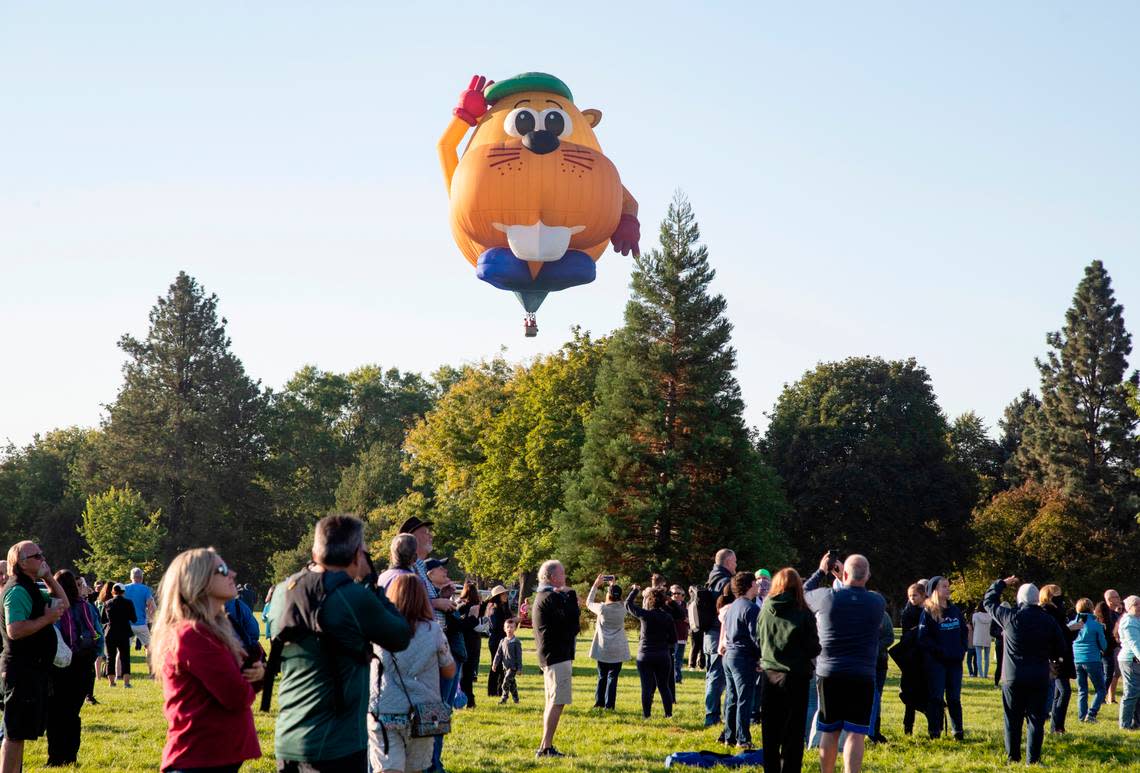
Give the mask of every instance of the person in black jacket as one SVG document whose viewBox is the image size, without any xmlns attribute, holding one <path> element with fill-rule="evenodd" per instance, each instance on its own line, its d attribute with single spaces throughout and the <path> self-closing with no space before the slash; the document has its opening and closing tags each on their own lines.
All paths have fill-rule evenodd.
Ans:
<svg viewBox="0 0 1140 773">
<path fill-rule="evenodd" d="M 104 637 L 107 662 L 107 672 L 110 687 L 114 687 L 117 672 L 122 678 L 125 688 L 130 688 L 130 641 L 132 634 L 132 627 L 137 619 L 134 604 L 124 596 L 125 590 L 121 584 L 115 583 L 112 590 L 112 600 L 105 605 L 101 615 L 104 626 Z"/>
<path fill-rule="evenodd" d="M 650 716 L 654 692 L 660 692 L 665 718 L 671 717 L 674 702 L 673 669 L 673 656 L 677 639 L 674 615 L 667 607 L 667 598 L 663 588 L 651 587 L 644 592 L 644 608 L 635 603 L 636 597 L 642 593 L 640 586 L 633 585 L 625 601 L 626 611 L 640 621 L 639 647 L 636 659 L 641 685 L 641 696 L 643 715 L 647 720 Z"/>
<path fill-rule="evenodd" d="M 571 682 L 576 634 L 580 631 L 580 610 L 575 592 L 566 585 L 565 568 L 556 560 L 548 560 L 540 567 L 538 575 L 539 586 L 531 613 L 538 661 L 543 674 L 546 703 L 544 711 L 543 738 L 535 757 L 558 757 L 565 756 L 553 746 L 553 740 L 564 705 L 572 703 Z"/>
<path fill-rule="evenodd" d="M 1076 678 L 1075 661 L 1072 649 L 1072 644 L 1083 624 L 1078 621 L 1070 628 L 1068 612 L 1061 588 L 1057 585 L 1051 584 L 1040 588 L 1040 605 L 1060 627 L 1065 637 L 1067 645 L 1059 661 L 1056 665 L 1053 683 L 1052 703 L 1050 712 L 1052 733 L 1062 734 L 1066 732 L 1065 722 L 1072 692 L 1071 680 Z"/>
<path fill-rule="evenodd" d="M 472 709 L 476 707 L 473 685 L 478 671 L 481 647 L 481 634 L 475 630 L 482 615 L 483 608 L 478 589 L 472 581 L 466 580 L 460 597 L 458 611 L 461 617 L 470 621 L 463 629 L 464 646 L 468 657 L 463 663 L 460 678 L 460 688 L 467 697 L 467 708 Z"/>
<path fill-rule="evenodd" d="M 900 663 L 900 696 L 904 703 L 904 734 L 908 735 L 912 734 L 916 711 L 925 709 L 926 691 L 920 658 L 908 657 Z M 900 622 L 901 634 L 899 648 L 899 652 L 917 651 L 916 641 L 918 624 L 926 597 L 926 587 L 924 582 L 917 582 L 908 587 L 908 600 L 900 614 Z"/>
<path fill-rule="evenodd" d="M 498 651 L 499 645 L 504 637 L 504 625 L 507 619 L 512 617 L 508 591 L 503 585 L 498 585 L 491 589 L 490 596 L 485 604 L 484 615 L 489 620 L 488 641 L 489 654 L 492 661 Z M 498 671 L 488 671 L 487 682 L 487 691 L 488 697 L 498 697 L 500 693 L 500 675 Z"/>
<path fill-rule="evenodd" d="M 1061 629 L 1045 610 L 1038 607 L 1039 591 L 1032 583 L 1018 588 L 1016 609 L 999 604 L 1004 589 L 1018 585 L 1018 577 L 1012 576 L 994 582 L 983 596 L 983 607 L 1002 627 L 1004 639 L 1002 678 L 1003 707 L 1005 723 L 1005 749 L 1010 762 L 1020 762 L 1022 722 L 1028 722 L 1026 753 L 1030 764 L 1039 763 L 1044 734 L 1045 718 L 1049 711 L 1050 661 L 1059 658 L 1067 645 Z"/>
<path fill-rule="evenodd" d="M 720 622 L 716 620 L 714 625 L 704 630 L 703 650 L 706 658 L 705 727 L 721 724 L 722 712 L 722 695 L 725 689 L 726 681 L 723 659 L 718 650 L 720 641 Z M 715 556 L 715 564 L 709 574 L 705 588 L 715 594 L 720 595 L 729 584 L 737 566 L 737 558 L 732 550 L 726 548 L 718 551 Z"/>
<path fill-rule="evenodd" d="M 934 576 L 927 582 L 928 597 L 924 604 L 918 626 L 918 644 L 923 653 L 923 663 L 928 691 L 927 718 L 929 735 L 932 739 L 940 737 L 943 729 L 943 704 L 948 709 L 954 740 L 961 740 L 964 736 L 961 699 L 963 660 L 968 644 L 967 625 L 962 613 L 950 600 L 950 584 L 944 576 Z"/>
</svg>

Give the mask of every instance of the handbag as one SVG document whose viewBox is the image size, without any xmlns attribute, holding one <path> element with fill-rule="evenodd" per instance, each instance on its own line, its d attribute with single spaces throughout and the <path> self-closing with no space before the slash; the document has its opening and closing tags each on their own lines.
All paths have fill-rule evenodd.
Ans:
<svg viewBox="0 0 1140 773">
<path fill-rule="evenodd" d="M 483 637 L 489 637 L 491 626 L 491 617 L 480 617 L 478 623 L 473 631 Z"/>
<path fill-rule="evenodd" d="M 401 688 L 409 702 L 409 725 L 412 738 L 419 738 L 441 736 L 450 732 L 451 726 L 451 709 L 444 701 L 430 701 L 419 703 L 413 703 L 408 693 L 400 671 L 395 653 L 391 653 L 393 663 Z"/>
<path fill-rule="evenodd" d="M 57 644 L 56 651 L 53 662 L 53 665 L 58 668 L 65 668 L 69 667 L 72 661 L 72 650 L 65 642 L 59 628 L 55 626 L 52 626 L 56 636 Z"/>
</svg>

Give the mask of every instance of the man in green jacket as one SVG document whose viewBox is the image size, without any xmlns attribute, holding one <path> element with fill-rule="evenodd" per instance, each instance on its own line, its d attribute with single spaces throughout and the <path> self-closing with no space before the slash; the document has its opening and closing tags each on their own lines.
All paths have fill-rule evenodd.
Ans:
<svg viewBox="0 0 1140 773">
<path fill-rule="evenodd" d="M 369 666 L 372 643 L 395 653 L 408 648 L 412 629 L 386 598 L 361 582 L 373 571 L 363 543 L 363 522 L 348 515 L 332 515 L 321 520 L 316 526 L 312 555 L 314 563 L 305 572 L 322 573 L 326 593 L 318 615 L 321 632 L 284 645 L 281 656 L 281 682 L 275 744 L 278 771 L 286 773 L 364 773 L 367 769 L 367 716 L 369 692 Z M 286 614 L 289 589 L 298 582 L 301 572 L 276 587 L 267 621 L 271 637 Z"/>
</svg>

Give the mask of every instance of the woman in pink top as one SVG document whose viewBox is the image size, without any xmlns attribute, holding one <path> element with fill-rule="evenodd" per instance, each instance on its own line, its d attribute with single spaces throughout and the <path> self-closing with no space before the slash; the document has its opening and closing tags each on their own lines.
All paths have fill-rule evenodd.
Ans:
<svg viewBox="0 0 1140 773">
<path fill-rule="evenodd" d="M 251 707 L 256 694 L 252 684 L 264 678 L 264 666 L 259 662 L 242 670 L 246 656 L 225 613 L 224 603 L 237 595 L 234 573 L 213 549 L 196 549 L 183 552 L 174 559 L 159 586 L 159 606 L 151 650 L 162 682 L 168 731 L 160 768 L 167 773 L 192 770 L 237 771 L 245 760 L 261 757 Z"/>
</svg>

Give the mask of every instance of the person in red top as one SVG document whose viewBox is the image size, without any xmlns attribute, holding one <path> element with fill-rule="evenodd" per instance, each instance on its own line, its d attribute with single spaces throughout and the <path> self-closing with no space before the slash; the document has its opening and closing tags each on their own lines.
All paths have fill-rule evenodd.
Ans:
<svg viewBox="0 0 1140 773">
<path fill-rule="evenodd" d="M 211 770 L 227 773 L 237 772 L 245 760 L 261 757 L 251 708 L 256 692 L 253 686 L 264 678 L 264 666 L 259 661 L 243 670 L 247 658 L 225 613 L 224 603 L 236 596 L 235 574 L 213 549 L 195 549 L 183 552 L 172 561 L 160 584 L 158 614 L 152 638 L 152 651 L 163 688 L 165 715 L 169 725 L 160 768 L 165 773 Z"/>
</svg>

